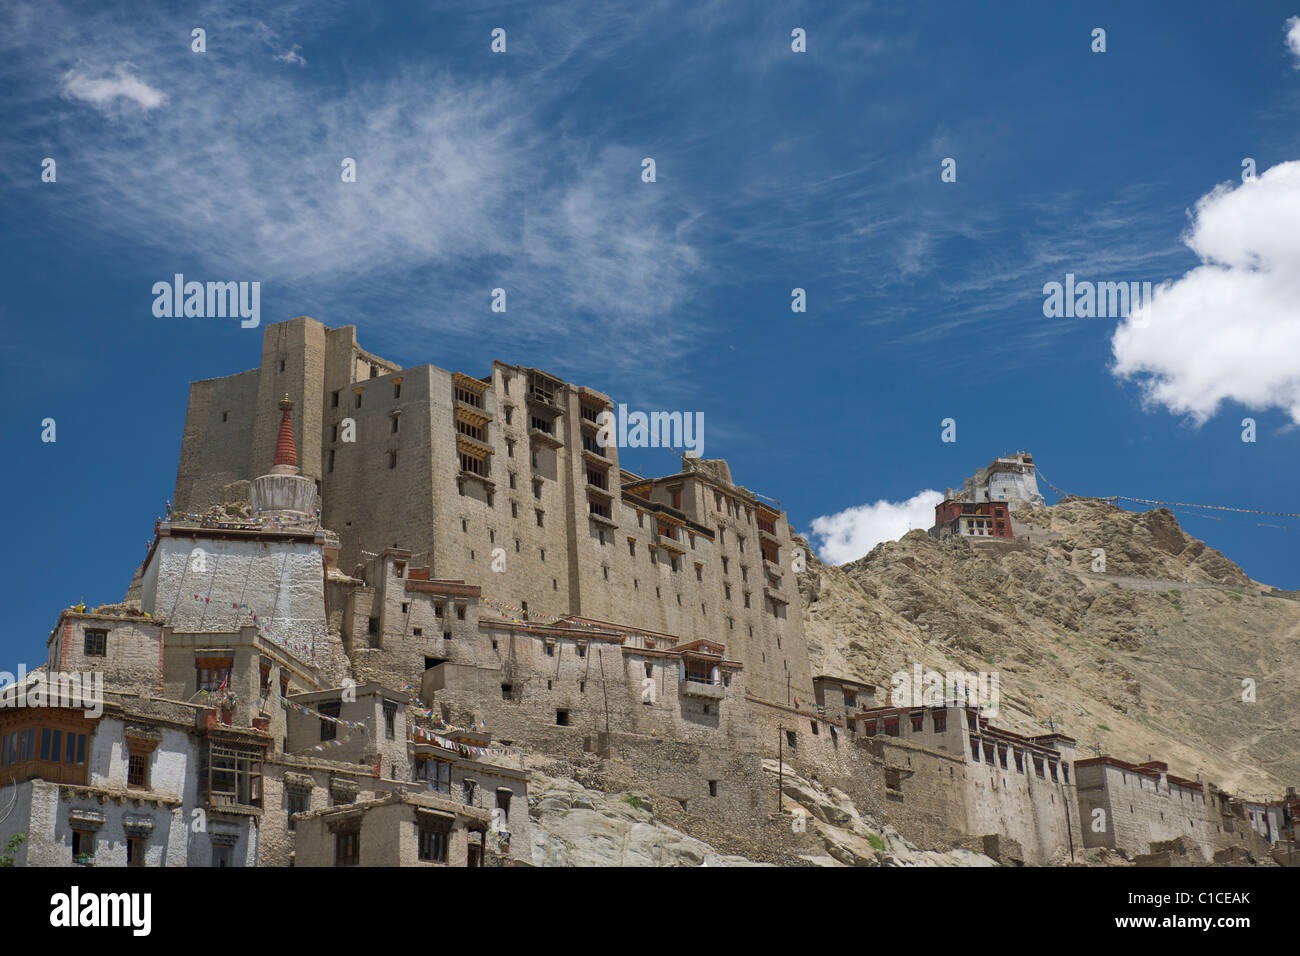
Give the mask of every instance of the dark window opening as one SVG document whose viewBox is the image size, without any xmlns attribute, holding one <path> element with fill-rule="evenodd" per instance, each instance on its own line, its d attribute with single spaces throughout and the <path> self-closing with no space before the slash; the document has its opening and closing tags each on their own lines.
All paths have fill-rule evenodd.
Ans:
<svg viewBox="0 0 1300 956">
<path fill-rule="evenodd" d="M 418 853 L 420 861 L 443 863 L 447 863 L 450 831 L 444 827 L 421 826 L 419 833 L 419 844 Z"/>
<path fill-rule="evenodd" d="M 359 832 L 351 832 L 349 833 L 341 833 L 336 835 L 336 858 L 335 865 L 342 867 L 359 866 Z"/>
<path fill-rule="evenodd" d="M 84 635 L 84 655 L 88 657 L 106 657 L 106 650 L 107 630 L 93 630 L 87 629 Z"/>
<path fill-rule="evenodd" d="M 319 711 L 321 715 L 320 726 L 320 741 L 335 740 L 338 726 L 335 720 L 339 717 L 341 710 L 341 703 L 336 701 L 330 701 L 319 704 Z M 327 718 L 335 718 L 333 720 Z"/>
</svg>

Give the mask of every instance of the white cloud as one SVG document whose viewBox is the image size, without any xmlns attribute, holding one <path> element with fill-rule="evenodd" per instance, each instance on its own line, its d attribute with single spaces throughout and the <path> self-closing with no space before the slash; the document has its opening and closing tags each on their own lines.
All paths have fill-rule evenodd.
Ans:
<svg viewBox="0 0 1300 956">
<path fill-rule="evenodd" d="M 194 56 L 186 44 L 159 47 L 152 38 L 183 26 L 152 10 L 145 25 L 106 12 L 79 16 L 56 3 L 45 9 L 17 4 L 7 30 L 0 15 L 0 81 L 20 87 L 30 75 L 64 76 L 64 95 L 102 108 L 130 102 L 151 112 L 132 110 L 110 129 L 90 128 L 43 98 L 49 91 L 24 89 L 29 128 L 0 132 L 0 179 L 16 180 L 20 163 L 7 161 L 37 139 L 76 157 L 87 186 L 85 202 L 62 208 L 76 234 L 127 240 L 156 262 L 159 276 L 171 275 L 179 257 L 223 273 L 315 295 L 328 325 L 359 320 L 331 305 L 341 294 L 392 308 L 381 317 L 392 334 L 453 333 L 479 337 L 488 318 L 509 329 L 514 347 L 545 346 L 571 362 L 672 377 L 692 339 L 688 321 L 677 316 L 704 264 L 692 229 L 699 215 L 687 183 L 657 190 L 640 183 L 641 150 L 596 133 L 579 136 L 553 118 L 582 73 L 579 63 L 557 76 L 548 57 L 537 69 L 464 75 L 438 64 L 394 62 L 360 73 L 344 87 L 280 65 L 304 62 L 282 22 L 238 21 L 216 10 L 206 16 L 210 37 L 220 28 L 222 55 Z M 165 76 L 168 95 L 185 109 L 154 110 L 166 97 L 137 76 Z M 509 312 L 503 318 L 487 311 L 491 288 L 507 289 Z M 356 160 L 357 182 L 340 182 L 343 158 Z M 559 32 L 582 50 L 583 31 L 573 26 Z M 294 309 L 322 313 L 298 294 Z"/>
<path fill-rule="evenodd" d="M 292 65 L 306 66 L 306 60 L 300 54 L 300 45 L 295 43 L 288 49 L 280 50 L 279 34 L 264 22 L 259 20 L 254 24 L 252 32 L 261 39 L 266 46 L 278 51 L 271 56 L 274 60 Z"/>
<path fill-rule="evenodd" d="M 1111 342 L 1116 376 L 1141 382 L 1146 400 L 1190 417 L 1200 425 L 1227 399 L 1255 410 L 1281 408 L 1300 424 L 1300 226 L 1300 162 L 1292 161 L 1274 166 L 1249 183 L 1221 185 L 1198 201 L 1184 241 L 1203 264 L 1156 289 L 1151 303 L 1137 310 L 1117 328 Z"/>
<path fill-rule="evenodd" d="M 295 64 L 301 66 L 305 66 L 307 61 L 299 54 L 300 46 L 295 43 L 290 49 L 273 57 L 275 60 L 289 64 Z"/>
<path fill-rule="evenodd" d="M 1286 41 L 1291 53 L 1296 57 L 1295 69 L 1300 70 L 1300 16 L 1289 18 L 1286 22 Z"/>
<path fill-rule="evenodd" d="M 112 77 L 93 79 L 80 72 L 72 70 L 63 75 L 62 92 L 72 98 L 86 102 L 103 111 L 107 111 L 120 99 L 132 102 L 144 110 L 154 109 L 166 102 L 166 95 L 131 73 L 129 64 L 116 67 Z"/>
<path fill-rule="evenodd" d="M 912 529 L 928 529 L 934 524 L 934 507 L 943 501 L 943 494 L 933 490 L 924 490 L 904 502 L 879 501 L 850 508 L 832 515 L 813 518 L 810 540 L 822 560 L 835 565 L 861 558 L 880 542 L 896 540 Z"/>
</svg>

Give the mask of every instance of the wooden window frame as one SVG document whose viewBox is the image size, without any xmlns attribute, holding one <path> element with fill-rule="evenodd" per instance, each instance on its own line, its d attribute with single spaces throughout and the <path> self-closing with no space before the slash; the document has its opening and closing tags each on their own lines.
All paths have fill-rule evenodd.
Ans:
<svg viewBox="0 0 1300 956">
<path fill-rule="evenodd" d="M 452 830 L 450 820 L 445 823 L 422 819 L 417 822 L 417 858 L 420 862 L 442 864 L 448 864 Z"/>
<path fill-rule="evenodd" d="M 336 739 L 338 725 L 334 721 L 323 719 L 329 717 L 339 718 L 341 714 L 341 701 L 326 701 L 319 704 L 317 709 L 322 716 L 320 720 L 320 741 L 328 741 Z"/>
<path fill-rule="evenodd" d="M 196 691 L 206 691 L 210 693 L 216 693 L 223 685 L 229 689 L 231 674 L 233 670 L 233 657 L 196 657 L 195 661 L 196 681 Z"/>
<path fill-rule="evenodd" d="M 227 804 L 236 806 L 261 807 L 263 800 L 263 766 L 264 754 L 260 751 L 226 744 L 211 739 L 200 751 L 200 778 L 207 802 L 211 805 Z"/>
<path fill-rule="evenodd" d="M 341 867 L 360 866 L 360 827 L 335 832 L 335 867 Z"/>
<path fill-rule="evenodd" d="M 107 657 L 107 646 L 108 630 L 101 628 L 86 628 L 83 633 L 83 656 L 101 658 Z"/>
</svg>

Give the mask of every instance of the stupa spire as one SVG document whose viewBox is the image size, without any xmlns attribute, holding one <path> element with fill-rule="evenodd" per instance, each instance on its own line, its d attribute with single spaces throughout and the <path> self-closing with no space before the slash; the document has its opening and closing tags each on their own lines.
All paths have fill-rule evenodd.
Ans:
<svg viewBox="0 0 1300 956">
<path fill-rule="evenodd" d="M 293 403 L 286 392 L 279 404 L 282 416 L 273 463 L 268 473 L 252 480 L 250 490 L 250 499 L 254 512 L 261 516 L 274 515 L 312 515 L 317 494 L 315 481 L 302 475 L 293 435 L 292 416 Z"/>
<path fill-rule="evenodd" d="M 278 405 L 282 411 L 282 418 L 279 434 L 276 444 L 272 474 L 299 474 L 298 459 L 293 434 L 291 415 L 293 404 L 286 393 Z"/>
</svg>

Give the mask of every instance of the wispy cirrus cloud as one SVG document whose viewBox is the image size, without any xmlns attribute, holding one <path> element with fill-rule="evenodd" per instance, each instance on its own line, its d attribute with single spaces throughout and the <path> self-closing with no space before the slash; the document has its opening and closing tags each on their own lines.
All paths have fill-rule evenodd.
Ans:
<svg viewBox="0 0 1300 956">
<path fill-rule="evenodd" d="M 294 44 L 291 48 L 273 56 L 276 61 L 299 66 L 306 66 L 307 62 L 300 52 L 300 45 Z"/>
<path fill-rule="evenodd" d="M 480 334 L 485 321 L 510 322 L 521 341 L 543 342 L 591 365 L 595 351 L 605 367 L 652 365 L 685 342 L 685 329 L 671 318 L 704 262 L 691 237 L 692 201 L 683 183 L 673 190 L 640 183 L 640 152 L 626 144 L 548 126 L 559 105 L 550 67 L 455 74 L 434 62 L 397 62 L 357 75 L 342 89 L 282 64 L 304 65 L 300 31 L 329 16 L 267 24 L 222 5 L 178 21 L 156 11 L 131 19 L 55 5 L 38 17 L 29 6 L 10 11 L 7 78 L 57 73 L 64 103 L 47 103 L 21 137 L 50 143 L 49 151 L 74 167 L 85 190 L 64 208 L 68 230 L 127 239 L 156 258 L 161 276 L 181 257 L 221 270 L 299 286 L 322 299 L 339 290 L 409 305 L 386 317 L 387 328 Z M 192 21 L 206 25 L 209 52 L 195 55 L 184 42 L 160 47 L 158 34 L 187 38 Z M 510 312 L 502 318 L 489 313 L 490 291 L 506 287 Z M 115 115 L 113 123 L 89 124 L 75 112 L 87 105 Z M 0 152 L 12 160 L 24 147 L 18 137 L 0 134 Z M 356 162 L 356 183 L 340 181 L 343 159 Z M 629 341 L 645 344 L 645 354 L 610 345 Z M 562 41 L 568 47 L 582 37 L 581 21 Z"/>
</svg>

